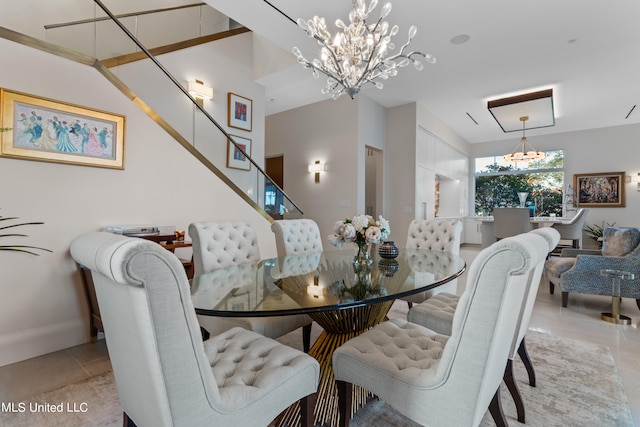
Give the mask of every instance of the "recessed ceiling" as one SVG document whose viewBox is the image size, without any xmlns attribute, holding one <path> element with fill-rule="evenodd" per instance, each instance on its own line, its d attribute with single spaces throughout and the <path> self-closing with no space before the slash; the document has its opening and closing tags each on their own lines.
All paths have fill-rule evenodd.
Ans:
<svg viewBox="0 0 640 427">
<path fill-rule="evenodd" d="M 524 130 L 522 117 L 527 117 L 526 122 L 526 129 L 536 129 L 555 125 L 555 119 L 553 103 L 553 89 L 549 89 L 505 98 L 503 98 L 489 101 L 487 105 L 490 112 L 503 131 L 504 133 Z"/>
</svg>

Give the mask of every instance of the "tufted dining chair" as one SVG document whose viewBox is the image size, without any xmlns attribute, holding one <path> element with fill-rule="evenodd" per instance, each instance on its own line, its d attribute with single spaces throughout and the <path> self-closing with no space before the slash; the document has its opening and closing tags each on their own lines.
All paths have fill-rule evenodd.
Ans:
<svg viewBox="0 0 640 427">
<path fill-rule="evenodd" d="M 498 240 L 507 237 L 516 235 L 530 231 L 534 228 L 530 221 L 530 212 L 528 208 L 522 208 L 510 207 L 508 208 L 494 208 L 492 213 L 494 221 L 493 220 L 495 238 Z"/>
<path fill-rule="evenodd" d="M 515 356 L 519 355 L 527 371 L 530 385 L 535 387 L 536 382 L 535 371 L 526 349 L 525 336 L 528 330 L 530 320 L 544 268 L 543 261 L 532 270 L 527 292 L 515 339 L 514 339 L 510 357 L 505 370 L 504 380 L 516 404 L 518 421 L 524 423 L 525 417 L 524 405 L 514 378 L 512 364 Z M 451 335 L 453 318 L 459 299 L 457 295 L 441 293 L 410 310 L 407 320 L 421 325 L 441 334 Z M 530 233 L 539 235 L 545 239 L 549 251 L 557 246 L 561 236 L 558 231 L 550 227 L 543 227 L 531 231 Z"/>
<path fill-rule="evenodd" d="M 323 252 L 322 240 L 319 229 L 315 221 L 308 219 L 294 219 L 292 220 L 276 220 L 272 222 L 271 229 L 275 236 L 278 257 L 311 252 Z"/>
<path fill-rule="evenodd" d="M 256 232 L 247 221 L 224 222 L 204 221 L 190 224 L 188 230 L 193 246 L 193 262 L 196 276 L 211 272 L 231 266 L 254 263 L 260 260 L 260 256 Z M 303 347 L 306 353 L 310 347 L 312 321 L 310 317 L 306 315 L 272 316 L 266 317 L 238 317 L 230 318 L 198 315 L 198 319 L 202 327 L 211 334 L 216 335 L 233 327 L 238 326 L 257 332 L 271 338 L 276 338 L 303 327 Z M 243 284 L 240 282 L 235 284 L 240 288 Z M 250 277 L 251 282 L 255 282 L 255 277 Z"/>
<path fill-rule="evenodd" d="M 497 425 L 507 425 L 501 409 L 499 390 L 510 354 L 530 282 L 532 271 L 544 261 L 549 247 L 544 238 L 532 232 L 500 240 L 481 251 L 469 268 L 466 289 L 460 298 L 453 317 L 450 336 L 439 334 L 421 325 L 398 319 L 386 321 L 342 345 L 333 353 L 333 367 L 339 393 L 340 427 L 349 426 L 351 384 L 356 384 L 370 391 L 399 412 L 421 425 L 440 426 L 478 426 L 488 407 Z"/>
<path fill-rule="evenodd" d="M 203 343 L 191 299 L 188 281 L 181 262 L 172 254 L 153 242 L 105 232 L 91 232 L 76 237 L 71 244 L 71 255 L 79 263 L 91 270 L 100 307 L 109 355 L 126 426 L 154 427 L 230 425 L 261 427 L 268 425 L 282 411 L 300 399 L 303 425 L 312 425 L 314 405 L 319 375 L 319 363 L 302 352 L 241 328 L 233 328 Z"/>
<path fill-rule="evenodd" d="M 423 249 L 440 251 L 450 253 L 454 255 L 459 255 L 463 226 L 461 220 L 414 220 L 409 224 L 406 246 L 407 249 Z M 450 282 L 429 291 L 416 294 L 403 298 L 408 304 L 410 309 L 415 303 L 420 303 L 436 294 L 444 292 L 455 294 L 457 290 L 457 280 L 455 279 Z"/>
</svg>

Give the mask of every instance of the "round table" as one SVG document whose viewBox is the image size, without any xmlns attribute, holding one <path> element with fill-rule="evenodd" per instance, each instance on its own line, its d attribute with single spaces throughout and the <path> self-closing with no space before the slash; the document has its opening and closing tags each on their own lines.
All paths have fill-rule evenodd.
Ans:
<svg viewBox="0 0 640 427">
<path fill-rule="evenodd" d="M 384 259 L 373 253 L 373 264 L 368 269 L 353 266 L 354 249 L 309 253 L 265 260 L 223 268 L 194 278 L 192 282 L 191 295 L 196 312 L 201 315 L 231 317 L 272 316 L 307 314 L 322 327 L 323 331 L 308 352 L 320 362 L 321 374 L 315 417 L 316 424 L 335 423 L 338 418 L 337 394 L 331 365 L 333 350 L 386 318 L 387 313 L 396 299 L 433 289 L 454 279 L 464 272 L 466 265 L 462 257 L 439 251 L 402 249 L 396 259 Z M 294 405 L 279 418 L 276 425 L 297 425 L 299 421 L 298 406 Z M 354 386 L 353 411 L 365 405 L 369 393 Z"/>
<path fill-rule="evenodd" d="M 620 314 L 620 284 L 621 280 L 632 280 L 636 277 L 633 273 L 625 271 L 612 269 L 601 269 L 599 275 L 612 278 L 612 312 L 601 313 L 601 319 L 611 323 L 626 325 L 631 324 L 631 319 L 627 316 Z"/>
</svg>

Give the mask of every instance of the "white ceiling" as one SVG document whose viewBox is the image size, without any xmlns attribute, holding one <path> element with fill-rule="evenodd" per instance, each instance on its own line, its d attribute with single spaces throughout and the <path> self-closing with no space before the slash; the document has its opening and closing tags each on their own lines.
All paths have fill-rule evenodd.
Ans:
<svg viewBox="0 0 640 427">
<path fill-rule="evenodd" d="M 503 132 L 487 109 L 486 101 L 553 87 L 556 126 L 527 131 L 527 137 L 586 129 L 640 123 L 640 105 L 625 119 L 632 107 L 640 102 L 640 0 L 438 0 L 389 0 L 394 4 L 387 21 L 400 26 L 400 32 L 394 39 L 397 45 L 403 44 L 410 25 L 416 24 L 419 32 L 410 47 L 436 56 L 437 64 L 426 64 L 421 73 L 410 67 L 401 70 L 398 76 L 387 81 L 383 90 L 368 88 L 362 92 L 387 108 L 417 101 L 471 143 L 517 138 L 517 134 Z M 209 4 L 288 52 L 297 45 L 309 59 L 319 48 L 304 32 L 263 0 L 204 0 Z M 0 24 L 30 34 L 42 30 L 42 25 L 79 19 L 93 10 L 90 0 L 60 0 L 54 3 L 43 0 L 21 0 L 3 5 Z M 258 81 L 266 87 L 267 101 L 266 112 L 270 114 L 326 99 L 319 91 L 325 85 L 293 61 L 291 66 Z M 292 19 L 324 16 L 331 27 L 336 18 L 347 20 L 352 0 L 268 0 Z M 109 0 L 105 4 L 116 13 L 165 7 L 195 3 L 191 0 Z M 456 45 L 450 42 L 453 36 L 469 34 L 469 42 Z M 380 0 L 376 15 L 385 0 Z M 467 114 L 477 121 L 477 126 Z"/>
<path fill-rule="evenodd" d="M 510 0 L 392 0 L 393 8 L 387 20 L 400 26 L 400 32 L 394 39 L 397 45 L 404 44 L 410 24 L 418 25 L 418 33 L 411 48 L 434 55 L 438 61 L 435 65 L 426 64 L 421 73 L 410 67 L 401 70 L 398 76 L 387 81 L 383 90 L 369 88 L 361 92 L 387 107 L 413 102 L 420 103 L 471 143 L 514 138 L 514 134 L 503 132 L 486 108 L 489 100 L 553 87 L 556 126 L 528 131 L 530 136 L 628 124 L 640 122 L 640 105 L 626 118 L 633 105 L 640 104 L 640 0 L 538 0 L 532 1 Z M 209 4 L 286 50 L 298 45 L 307 58 L 314 57 L 318 47 L 298 27 L 262 0 L 206 0 Z M 319 92 L 324 82 L 314 80 L 310 72 L 296 66 L 260 80 L 267 90 L 267 113 L 271 114 L 325 99 Z M 331 27 L 337 17 L 346 21 L 351 0 L 302 1 L 298 0 L 270 0 L 271 4 L 293 19 L 324 16 Z M 450 42 L 453 36 L 468 34 L 471 40 L 457 45 Z M 375 15 L 385 1 L 381 0 Z"/>
</svg>

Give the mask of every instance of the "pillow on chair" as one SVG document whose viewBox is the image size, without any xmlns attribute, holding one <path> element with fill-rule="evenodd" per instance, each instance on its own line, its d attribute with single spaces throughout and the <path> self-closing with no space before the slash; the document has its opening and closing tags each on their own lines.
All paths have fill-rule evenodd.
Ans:
<svg viewBox="0 0 640 427">
<path fill-rule="evenodd" d="M 612 256 L 614 257 L 625 256 L 640 245 L 640 230 L 633 228 L 617 228 L 609 227 L 604 230 L 602 256 Z"/>
</svg>

